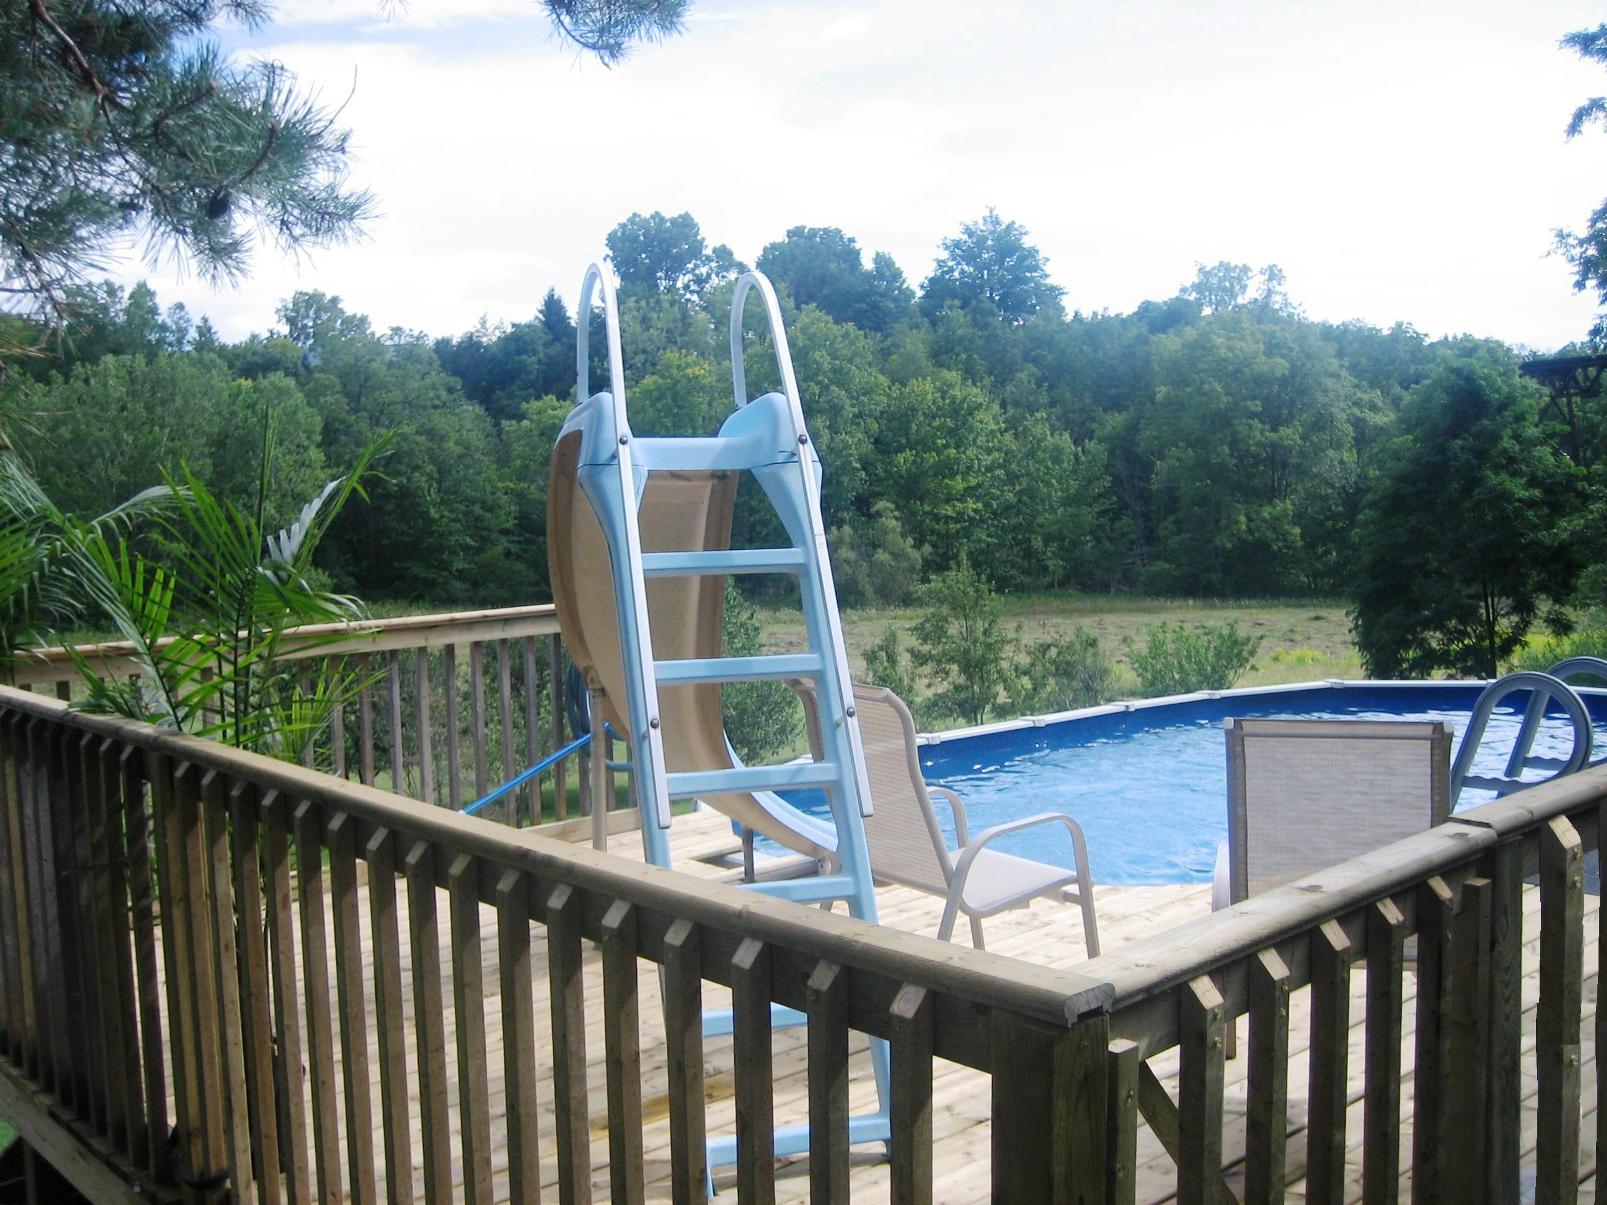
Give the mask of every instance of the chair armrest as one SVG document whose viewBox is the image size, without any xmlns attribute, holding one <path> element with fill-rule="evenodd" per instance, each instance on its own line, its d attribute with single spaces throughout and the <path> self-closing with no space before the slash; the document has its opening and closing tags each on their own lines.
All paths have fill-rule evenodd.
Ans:
<svg viewBox="0 0 1607 1205">
<path fill-rule="evenodd" d="M 1083 832 L 1075 820 L 1063 813 L 1042 813 L 990 827 L 964 846 L 954 872 L 953 885 L 963 891 L 963 884 L 975 859 L 987 845 L 1003 835 L 1047 824 L 1060 824 L 1065 826 L 1071 837 L 1080 865 L 1086 865 L 1086 847 Z"/>
<path fill-rule="evenodd" d="M 1231 907 L 1231 891 L 1228 844 L 1222 841 L 1217 848 L 1213 874 L 1212 905 L 1213 912 Z"/>
<path fill-rule="evenodd" d="M 957 846 L 963 849 L 969 841 L 967 817 L 963 803 L 959 795 L 949 788 L 928 783 L 925 785 L 929 795 L 941 796 L 948 804 L 952 812 L 956 834 Z"/>
</svg>

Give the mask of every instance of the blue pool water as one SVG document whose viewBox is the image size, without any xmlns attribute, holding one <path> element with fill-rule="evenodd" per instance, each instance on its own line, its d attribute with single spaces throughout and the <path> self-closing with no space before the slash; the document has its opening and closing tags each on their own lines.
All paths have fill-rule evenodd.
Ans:
<svg viewBox="0 0 1607 1205">
<path fill-rule="evenodd" d="M 1358 683 L 1243 692 L 1078 715 L 1045 723 L 936 738 L 921 749 L 926 780 L 953 788 L 964 800 L 972 835 L 999 823 L 1040 812 L 1065 811 L 1078 820 L 1085 832 L 1095 881 L 1116 884 L 1150 884 L 1210 881 L 1217 845 L 1226 839 L 1226 765 L 1223 721 L 1229 717 L 1445 720 L 1452 726 L 1454 751 L 1480 689 L 1459 683 L 1390 684 Z M 1045 828 L 1039 833 L 1007 835 L 998 848 L 1070 866 L 1070 846 L 1063 830 Z M 1476 769 L 1501 773 L 1522 713 L 1498 710 L 1488 726 Z M 1546 723 L 1533 751 L 1565 754 L 1572 742 L 1560 713 Z M 1607 745 L 1607 698 L 1588 691 L 1598 748 Z M 1468 790 L 1459 803 L 1463 808 L 1487 801 L 1490 793 Z M 937 811 L 948 828 L 947 809 L 940 804 Z"/>
</svg>

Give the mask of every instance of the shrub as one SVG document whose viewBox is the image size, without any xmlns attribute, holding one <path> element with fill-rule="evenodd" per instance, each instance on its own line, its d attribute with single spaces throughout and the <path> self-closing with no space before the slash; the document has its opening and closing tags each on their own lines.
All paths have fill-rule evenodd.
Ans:
<svg viewBox="0 0 1607 1205">
<path fill-rule="evenodd" d="M 1125 641 L 1128 657 L 1145 697 L 1229 688 L 1251 667 L 1262 638 L 1241 633 L 1236 621 L 1221 625 L 1201 624 L 1189 626 L 1164 622 L 1146 627 L 1144 648 L 1139 649 L 1129 640 Z"/>
<path fill-rule="evenodd" d="M 869 523 L 838 527 L 831 534 L 835 583 L 842 604 L 852 606 L 896 606 L 906 602 L 920 579 L 923 553 L 904 532 L 894 507 L 885 499 L 874 504 Z"/>
<path fill-rule="evenodd" d="M 1068 638 L 1027 645 L 1023 642 L 1023 654 L 1017 662 L 1018 688 L 1014 701 L 1020 711 L 1042 713 L 1090 706 L 1107 701 L 1113 694 L 1114 666 L 1093 632 L 1079 626 Z"/>
<path fill-rule="evenodd" d="M 987 582 L 962 554 L 957 566 L 924 586 L 919 594 L 925 608 L 914 629 L 916 643 L 911 656 L 916 666 L 927 671 L 943 688 L 930 700 L 934 706 L 950 711 L 972 724 L 981 724 L 1014 681 L 1014 665 L 1010 653 L 1011 637 L 1002 629 L 999 601 Z"/>
<path fill-rule="evenodd" d="M 870 684 L 889 689 L 906 701 L 913 709 L 917 703 L 915 675 L 908 656 L 901 644 L 898 629 L 889 625 L 880 640 L 865 650 L 865 680 Z"/>
<path fill-rule="evenodd" d="M 1545 671 L 1562 661 L 1583 656 L 1607 658 L 1607 623 L 1600 617 L 1595 617 L 1587 625 L 1567 634 L 1554 634 L 1530 637 L 1513 655 L 1505 668 L 1506 672 L 1525 670 Z"/>
</svg>

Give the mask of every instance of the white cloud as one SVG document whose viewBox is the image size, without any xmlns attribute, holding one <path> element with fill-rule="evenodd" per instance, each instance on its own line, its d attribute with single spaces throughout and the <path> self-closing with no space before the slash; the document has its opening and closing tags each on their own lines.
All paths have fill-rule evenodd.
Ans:
<svg viewBox="0 0 1607 1205">
<path fill-rule="evenodd" d="M 374 320 L 449 335 L 490 317 L 528 317 L 549 284 L 570 298 L 610 227 L 635 210 L 692 211 L 707 235 L 749 261 L 793 224 L 840 225 L 868 250 L 888 249 L 915 283 L 928 273 L 940 241 L 990 205 L 1029 228 L 1075 308 L 1120 310 L 1176 291 L 1199 261 L 1280 262 L 1293 296 L 1313 317 L 1411 322 L 1430 333 L 1469 331 L 1550 347 L 1578 336 L 1590 325 L 1591 303 L 1570 293 L 1565 265 L 1546 255 L 1554 227 L 1580 222 L 1607 192 L 1600 136 L 1565 144 L 1560 131 L 1574 103 L 1601 90 L 1600 73 L 1555 47 L 1560 33 L 1595 23 L 1590 6 L 1452 2 L 1315 4 L 1033 3 L 1027 0 L 745 5 L 696 0 L 687 32 L 609 71 L 554 43 L 543 9 L 529 0 L 411 3 L 387 24 L 371 0 L 292 1 L 269 32 L 272 52 L 336 101 L 359 81 L 342 119 L 354 129 L 354 182 L 375 190 L 383 213 L 362 245 L 317 253 L 299 268 L 263 254 L 247 288 L 223 296 L 153 275 L 163 300 L 183 299 L 231 336 L 269 325 L 274 304 L 296 288 L 323 288 Z"/>
</svg>

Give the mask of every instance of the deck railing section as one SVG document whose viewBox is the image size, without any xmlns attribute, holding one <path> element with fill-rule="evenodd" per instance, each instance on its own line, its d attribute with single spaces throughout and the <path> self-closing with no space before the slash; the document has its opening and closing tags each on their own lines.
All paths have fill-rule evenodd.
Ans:
<svg viewBox="0 0 1607 1205">
<path fill-rule="evenodd" d="M 288 632 L 284 660 L 338 659 L 354 670 L 364 685 L 356 700 L 333 713 L 329 728 L 309 752 L 308 762 L 336 775 L 458 810 L 532 766 L 564 743 L 564 657 L 555 608 L 546 605 L 390 618 L 349 626 L 319 625 Z M 582 810 L 589 806 L 590 778 L 563 760 L 492 804 L 490 814 L 510 824 L 540 823 L 543 794 L 548 800 L 546 818 L 561 820 L 570 816 L 569 784 L 578 784 Z M 80 678 L 67 649 L 34 650 L 20 655 L 12 671 L 16 685 L 69 699 Z M 140 672 L 126 645 L 110 643 L 77 649 L 100 673 L 127 677 Z M 348 632 L 351 638 L 330 644 L 328 638 Z"/>
<path fill-rule="evenodd" d="M 1179 1202 L 1281 1201 L 1286 1183 L 1300 1182 L 1309 1201 L 1517 1201 L 1528 1183 L 1539 1202 L 1573 1201 L 1607 1138 L 1602 1076 L 1581 1103 L 1581 1052 L 1607 1041 L 1603 1012 L 1581 1025 L 1587 976 L 1598 983 L 1606 942 L 1585 967 L 1585 854 L 1596 847 L 1607 800 L 1607 770 L 1593 770 L 1460 814 L 1442 826 L 1077 967 L 1113 986 L 1109 1052 L 1109 1200 L 1134 1200 L 1137 1126 L 1142 1116 L 1175 1162 Z M 1229 1030 L 1246 1017 L 1238 1058 L 1248 1058 L 1242 1117 L 1225 1109 L 1224 1083 Z M 1179 1090 L 1175 1101 L 1149 1064 L 1156 1057 L 1179 1061 Z M 1524 1000 L 1523 982 L 1538 961 L 1539 1000 Z M 1359 1006 L 1362 1043 L 1351 1044 L 1352 1008 Z M 1291 1024 L 1291 1016 L 1310 1016 L 1306 1034 Z M 1581 1144 L 1584 1121 L 1595 1131 Z"/>
<path fill-rule="evenodd" d="M 773 1199 L 775 1103 L 771 1058 L 771 1003 L 807 1011 L 811 1186 L 816 1200 L 847 1199 L 850 1029 L 891 1039 L 894 1199 L 931 1201 L 933 1060 L 946 1059 L 991 1073 L 995 1194 L 1002 1200 L 1064 1201 L 1103 1180 L 1108 986 L 1075 973 L 1049 970 L 659 871 L 168 731 L 80 713 L 41 695 L 0 688 L 0 1109 L 28 1143 L 96 1200 L 493 1200 L 591 1200 L 594 1102 L 588 1099 L 587 1050 L 602 1016 L 609 1193 L 617 1201 L 644 1197 L 641 1001 L 661 972 L 673 1199 L 703 1201 L 706 1128 L 702 1009 L 706 989 L 729 987 L 734 1013 L 738 1201 Z M 555 1111 L 556 1185 L 540 1185 L 539 1106 Z M 585 999 L 586 942 L 601 947 L 601 999 Z M 501 1051 L 488 1050 L 486 1008 L 500 1010 Z"/>
</svg>

